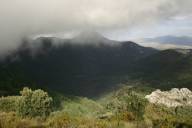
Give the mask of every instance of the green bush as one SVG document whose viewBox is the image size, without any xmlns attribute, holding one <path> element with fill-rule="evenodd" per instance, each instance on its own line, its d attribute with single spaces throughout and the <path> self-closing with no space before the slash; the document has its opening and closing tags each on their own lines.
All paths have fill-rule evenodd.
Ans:
<svg viewBox="0 0 192 128">
<path fill-rule="evenodd" d="M 16 111 L 17 102 L 20 98 L 20 96 L 9 96 L 7 97 L 1 97 L 0 100 L 0 111 L 7 112 Z"/>
<path fill-rule="evenodd" d="M 114 95 L 112 101 L 111 99 L 109 103 L 107 103 L 106 108 L 111 111 L 114 111 L 118 117 L 119 119 L 124 120 L 141 120 L 145 119 L 143 117 L 145 113 L 145 107 L 146 107 L 148 102 L 147 101 L 146 99 L 139 95 L 137 93 L 130 89 L 126 89 L 128 90 L 121 90 L 116 94 Z"/>
<path fill-rule="evenodd" d="M 45 117 L 49 115 L 51 111 L 52 107 L 52 101 L 53 101 L 51 97 L 49 97 L 48 93 L 43 91 L 43 90 L 38 89 L 38 90 L 33 91 L 30 89 L 26 87 L 19 93 L 21 93 L 21 97 L 18 103 L 17 113 L 21 116 L 24 117 L 28 116 L 31 117 L 37 117 L 35 116 Z"/>
<path fill-rule="evenodd" d="M 0 113 L 0 128 L 46 128 L 43 121 L 41 121 L 37 119 L 30 118 L 26 118 L 24 119 L 19 116 L 14 112 L 10 112 L 6 113 Z"/>
<path fill-rule="evenodd" d="M 143 120 L 143 116 L 145 112 L 145 109 L 147 102 L 145 99 L 141 98 L 138 96 L 134 94 L 131 94 L 130 96 L 126 98 L 127 104 L 127 111 L 133 112 L 137 119 L 139 120 Z"/>
<path fill-rule="evenodd" d="M 175 127 L 182 128 L 191 128 L 192 126 L 192 110 L 191 106 L 182 106 L 174 108 L 169 108 L 165 106 L 158 105 L 152 104 L 148 104 L 147 108 L 146 106 L 146 111 L 145 116 L 152 121 L 152 122 L 155 128 L 156 127 L 175 128 Z"/>
</svg>

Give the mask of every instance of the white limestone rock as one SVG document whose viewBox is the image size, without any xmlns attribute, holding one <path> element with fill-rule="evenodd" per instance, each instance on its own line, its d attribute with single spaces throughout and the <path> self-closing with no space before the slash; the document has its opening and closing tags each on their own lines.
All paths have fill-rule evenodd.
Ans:
<svg viewBox="0 0 192 128">
<path fill-rule="evenodd" d="M 164 105 L 168 107 L 187 106 L 192 106 L 192 91 L 188 90 L 190 89 L 185 88 L 177 89 L 179 88 L 174 88 L 169 91 L 163 91 L 159 90 L 159 89 L 153 92 L 149 95 L 146 95 L 145 98 L 148 99 L 149 102 L 156 104 L 160 104 Z"/>
</svg>

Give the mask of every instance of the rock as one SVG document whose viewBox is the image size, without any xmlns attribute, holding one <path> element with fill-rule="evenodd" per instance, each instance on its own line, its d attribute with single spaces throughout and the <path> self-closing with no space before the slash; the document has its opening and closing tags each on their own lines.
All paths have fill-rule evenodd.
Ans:
<svg viewBox="0 0 192 128">
<path fill-rule="evenodd" d="M 113 113 L 109 112 L 106 113 L 99 116 L 99 119 L 110 119 L 113 115 Z"/>
<path fill-rule="evenodd" d="M 168 107 L 186 106 L 192 106 L 192 93 L 189 89 L 185 88 L 177 89 L 179 88 L 174 88 L 169 91 L 163 91 L 159 90 L 159 89 L 153 92 L 149 95 L 146 95 L 145 98 L 148 99 L 149 102 L 156 104 L 162 104 Z"/>
</svg>

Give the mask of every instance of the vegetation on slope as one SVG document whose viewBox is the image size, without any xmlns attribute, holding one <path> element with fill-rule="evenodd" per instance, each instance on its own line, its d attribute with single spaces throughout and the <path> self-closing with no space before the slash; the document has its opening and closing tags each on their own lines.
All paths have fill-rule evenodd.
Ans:
<svg viewBox="0 0 192 128">
<path fill-rule="evenodd" d="M 144 97 L 145 95 L 150 93 L 153 89 L 146 87 L 137 87 L 125 85 L 119 89 L 104 96 L 99 99 L 95 100 L 88 99 L 88 98 L 72 96 L 65 96 L 61 94 L 57 93 L 50 93 L 53 98 L 53 107 L 49 106 L 51 102 L 50 98 L 47 93 L 41 90 L 35 90 L 33 91 L 27 88 L 22 91 L 23 95 L 19 96 L 4 97 L 0 98 L 0 128 L 62 128 L 124 128 L 147 128 L 151 127 L 158 128 L 188 128 L 192 127 L 192 108 L 188 107 L 168 108 L 164 106 L 152 104 L 147 101 Z M 35 97 L 36 100 L 32 100 L 25 102 L 22 111 L 24 112 L 25 116 L 18 114 L 17 107 L 14 109 L 15 105 L 13 101 L 23 101 L 17 98 L 21 99 L 30 93 L 37 94 Z M 51 111 L 49 110 L 53 111 L 49 114 L 44 114 Z"/>
<path fill-rule="evenodd" d="M 191 86 L 192 80 L 192 56 L 191 52 L 183 53 L 185 50 L 180 51 L 182 50 L 172 49 L 168 49 L 170 50 L 164 50 L 140 60 L 136 63 L 134 69 L 135 73 L 133 78 L 137 79 L 140 78 L 144 81 L 151 84 L 153 87 L 158 88 L 162 88 L 169 89 L 174 87 L 179 88 L 186 87 L 192 90 Z"/>
</svg>

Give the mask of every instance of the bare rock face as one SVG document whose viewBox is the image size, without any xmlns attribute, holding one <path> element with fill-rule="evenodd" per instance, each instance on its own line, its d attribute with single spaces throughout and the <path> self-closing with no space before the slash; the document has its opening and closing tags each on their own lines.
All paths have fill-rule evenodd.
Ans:
<svg viewBox="0 0 192 128">
<path fill-rule="evenodd" d="M 159 89 L 153 92 L 149 95 L 146 95 L 145 98 L 148 99 L 149 102 L 156 104 L 160 104 L 164 105 L 168 107 L 187 106 L 192 106 L 192 91 L 188 90 L 190 89 L 185 88 L 177 89 L 179 88 L 174 88 L 169 91 L 163 91 L 159 90 Z"/>
</svg>

